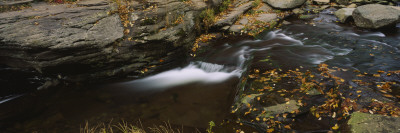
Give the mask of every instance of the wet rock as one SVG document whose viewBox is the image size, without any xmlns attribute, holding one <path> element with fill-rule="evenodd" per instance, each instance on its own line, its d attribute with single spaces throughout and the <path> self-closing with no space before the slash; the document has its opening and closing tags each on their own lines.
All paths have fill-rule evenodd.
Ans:
<svg viewBox="0 0 400 133">
<path fill-rule="evenodd" d="M 263 94 L 251 94 L 249 95 L 248 95 L 242 98 L 241 100 L 241 104 L 245 105 L 250 104 L 254 101 L 255 98 L 262 95 Z"/>
<path fill-rule="evenodd" d="M 229 29 L 230 32 L 240 33 L 241 31 L 244 27 L 243 25 L 232 25 Z"/>
<path fill-rule="evenodd" d="M 400 13 L 400 11 L 397 10 L 388 6 L 381 5 L 377 4 L 371 4 L 367 5 L 361 6 L 355 9 L 352 15 L 354 19 L 355 23 L 358 27 L 376 29 L 384 27 L 395 26 L 395 25 L 399 19 Z"/>
<path fill-rule="evenodd" d="M 344 8 L 340 9 L 333 14 L 338 18 L 341 23 L 345 23 L 348 19 L 352 17 L 353 11 L 356 9 L 354 8 Z"/>
<path fill-rule="evenodd" d="M 322 93 L 317 90 L 318 89 L 313 88 L 307 91 L 308 96 L 309 95 L 313 95 L 312 96 L 316 95 L 320 95 Z"/>
<path fill-rule="evenodd" d="M 380 115 L 374 114 L 369 114 L 357 112 L 355 112 L 351 114 L 351 118 L 349 119 L 348 124 L 350 127 L 351 132 L 356 133 L 364 133 L 368 132 L 372 133 L 383 132 L 392 133 L 399 132 L 400 130 L 400 118 L 393 117 Z"/>
<path fill-rule="evenodd" d="M 305 14 L 299 16 L 300 19 L 306 19 L 304 20 L 308 19 L 312 19 L 316 17 L 316 15 L 311 15 L 313 14 L 309 15 L 303 15 Z"/>
<path fill-rule="evenodd" d="M 266 114 L 262 117 L 267 117 L 277 115 L 275 114 L 280 114 L 288 112 L 291 112 L 299 109 L 299 106 L 298 106 L 296 101 L 294 100 L 289 100 L 289 101 L 285 103 L 272 106 L 266 107 L 265 106 L 264 111 L 266 111 Z"/>
<path fill-rule="evenodd" d="M 277 19 L 277 15 L 273 13 L 269 14 L 262 14 L 258 15 L 259 16 L 255 18 L 257 19 L 255 20 L 265 22 L 270 22 L 276 19 Z"/>
<path fill-rule="evenodd" d="M 216 21 L 214 25 L 212 26 L 217 27 L 222 27 L 228 25 L 232 25 L 238 18 L 252 7 L 252 3 L 254 2 L 250 2 L 246 3 L 240 6 L 235 8 L 230 12 L 227 14 L 223 16 L 222 15 L 222 19 Z"/>
<path fill-rule="evenodd" d="M 270 5 L 275 8 L 282 9 L 292 9 L 296 7 L 300 6 L 306 2 L 308 0 L 264 0 L 262 1 Z"/>
</svg>

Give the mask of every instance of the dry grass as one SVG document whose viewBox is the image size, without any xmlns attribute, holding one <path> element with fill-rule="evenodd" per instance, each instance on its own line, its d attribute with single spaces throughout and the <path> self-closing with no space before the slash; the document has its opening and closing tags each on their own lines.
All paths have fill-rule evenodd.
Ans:
<svg viewBox="0 0 400 133">
<path fill-rule="evenodd" d="M 115 125 L 111 124 L 111 122 L 107 124 L 100 124 L 93 126 L 89 125 L 89 124 L 87 121 L 84 126 L 80 128 L 80 133 L 127 133 L 147 133 L 144 129 L 140 121 L 139 120 L 140 127 L 132 125 L 133 124 L 128 124 L 128 122 L 124 121 L 121 122 Z M 169 122 L 164 122 L 164 125 L 155 125 L 152 127 L 148 127 L 150 133 L 183 133 L 183 126 L 182 129 L 173 129 L 173 128 Z"/>
</svg>

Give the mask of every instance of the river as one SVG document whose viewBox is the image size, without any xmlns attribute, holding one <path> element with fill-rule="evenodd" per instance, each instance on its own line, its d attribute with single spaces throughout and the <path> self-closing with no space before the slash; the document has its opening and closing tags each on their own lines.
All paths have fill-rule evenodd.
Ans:
<svg viewBox="0 0 400 133">
<path fill-rule="evenodd" d="M 181 128 L 185 131 L 204 131 L 208 126 L 208 122 L 212 121 L 219 123 L 233 119 L 231 108 L 240 89 L 250 89 L 248 88 L 238 88 L 241 78 L 247 76 L 249 70 L 258 69 L 262 71 L 279 68 L 285 70 L 300 68 L 307 70 L 314 70 L 322 63 L 352 71 L 356 70 L 368 73 L 375 73 L 379 70 L 388 71 L 400 70 L 400 25 L 389 31 L 373 31 L 360 29 L 350 25 L 339 24 L 334 22 L 335 18 L 327 10 L 311 21 L 291 20 L 291 24 L 283 26 L 283 28 L 263 33 L 255 39 L 251 40 L 245 37 L 229 37 L 234 39 L 228 43 L 219 41 L 215 44 L 206 47 L 206 51 L 183 66 L 147 77 L 131 81 L 124 81 L 108 83 L 100 83 L 95 85 L 63 86 L 46 90 L 35 91 L 35 87 L 42 81 L 29 72 L 19 73 L 10 68 L 3 67 L 0 71 L 2 75 L 0 81 L 5 88 L 15 88 L 12 93 L 4 91 L 0 103 L 0 130 L 7 132 L 30 132 L 34 131 L 55 132 L 76 132 L 86 121 L 94 125 L 111 121 L 118 122 L 123 119 L 133 123 L 141 121 L 146 128 L 155 124 L 162 124 L 167 121 L 177 128 Z M 235 127 L 244 129 L 248 131 L 259 131 L 250 125 L 228 124 L 216 130 L 223 132 L 233 132 Z M 354 74 L 344 72 L 337 75 L 347 80 L 354 78 Z M 301 131 L 320 131 L 327 127 L 321 126 L 320 130 L 306 127 L 297 129 Z M 400 77 L 390 79 L 398 82 Z M 18 79 L 25 79 L 23 82 Z"/>
</svg>

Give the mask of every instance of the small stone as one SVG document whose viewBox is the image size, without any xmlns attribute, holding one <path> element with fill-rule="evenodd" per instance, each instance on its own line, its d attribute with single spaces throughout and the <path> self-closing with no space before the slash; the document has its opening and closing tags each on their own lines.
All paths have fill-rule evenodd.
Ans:
<svg viewBox="0 0 400 133">
<path fill-rule="evenodd" d="M 282 24 L 287 25 L 291 24 L 291 22 L 285 21 L 283 21 Z"/>
</svg>

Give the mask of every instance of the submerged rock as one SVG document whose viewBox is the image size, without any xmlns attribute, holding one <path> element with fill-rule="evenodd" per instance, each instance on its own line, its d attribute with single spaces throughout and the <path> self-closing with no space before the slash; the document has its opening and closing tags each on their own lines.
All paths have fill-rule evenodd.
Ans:
<svg viewBox="0 0 400 133">
<path fill-rule="evenodd" d="M 307 0 L 262 0 L 265 2 L 272 6 L 272 7 L 280 9 L 292 9 L 299 6 L 303 5 L 306 1 Z"/>
<path fill-rule="evenodd" d="M 376 4 L 370 4 L 368 5 L 360 6 L 355 9 L 352 15 L 354 19 L 355 23 L 358 27 L 376 29 L 384 27 L 393 26 L 398 22 L 400 14 L 400 11 L 397 10 L 389 6 L 387 6 Z"/>
<path fill-rule="evenodd" d="M 351 114 L 351 118 L 349 119 L 348 124 L 350 127 L 351 132 L 356 133 L 367 133 L 365 132 L 374 133 L 383 132 L 388 133 L 392 133 L 399 132 L 400 130 L 400 118 L 398 118 L 374 114 L 361 113 L 359 112 L 355 112 Z"/>
<path fill-rule="evenodd" d="M 333 14 L 337 17 L 338 17 L 338 18 L 341 23 L 345 23 L 348 19 L 352 17 L 353 11 L 356 9 L 354 8 L 343 8 L 341 9 L 340 9 Z"/>
</svg>

